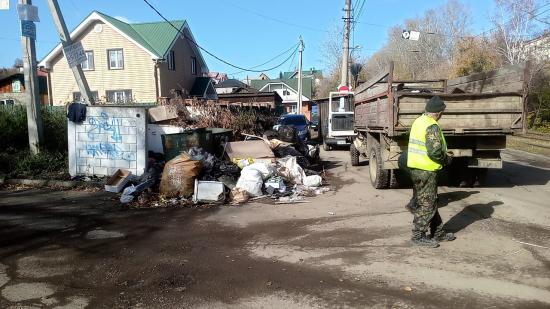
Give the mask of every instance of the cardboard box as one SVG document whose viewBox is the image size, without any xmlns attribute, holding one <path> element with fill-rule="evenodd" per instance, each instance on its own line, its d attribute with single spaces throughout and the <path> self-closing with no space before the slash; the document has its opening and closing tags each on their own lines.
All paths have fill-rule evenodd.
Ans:
<svg viewBox="0 0 550 309">
<path fill-rule="evenodd" d="M 272 161 L 275 157 L 270 147 L 262 140 L 253 140 L 249 141 L 245 141 L 233 142 L 228 143 L 226 148 L 226 152 L 228 156 L 231 160 L 236 159 L 244 159 L 248 158 L 257 159 L 262 159 L 268 161 Z"/>
<path fill-rule="evenodd" d="M 130 178 L 131 174 L 131 172 L 127 170 L 121 169 L 119 169 L 110 177 L 105 185 L 105 191 L 117 193 L 121 191 L 128 182 Z"/>
<path fill-rule="evenodd" d="M 175 106 L 159 106 L 151 108 L 148 109 L 151 122 L 158 122 L 168 120 L 175 119 L 178 117 L 177 110 Z"/>
</svg>

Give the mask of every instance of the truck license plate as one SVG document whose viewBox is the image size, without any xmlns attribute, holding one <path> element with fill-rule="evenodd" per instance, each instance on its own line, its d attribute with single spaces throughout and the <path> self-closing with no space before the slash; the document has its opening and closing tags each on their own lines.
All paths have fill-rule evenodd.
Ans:
<svg viewBox="0 0 550 309">
<path fill-rule="evenodd" d="M 343 141 L 341 140 L 336 142 L 338 143 L 336 144 L 341 145 L 346 144 L 346 141 Z"/>
</svg>

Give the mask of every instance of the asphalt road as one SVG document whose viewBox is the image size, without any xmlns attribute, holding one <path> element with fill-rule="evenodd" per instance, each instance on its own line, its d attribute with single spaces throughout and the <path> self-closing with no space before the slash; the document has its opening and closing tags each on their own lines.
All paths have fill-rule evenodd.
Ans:
<svg viewBox="0 0 550 309">
<path fill-rule="evenodd" d="M 329 308 L 549 308 L 550 302 L 550 159 L 521 152 L 506 152 L 504 169 L 489 172 L 486 186 L 479 188 L 440 188 L 441 214 L 449 230 L 456 232 L 458 239 L 434 249 L 414 248 L 409 241 L 412 216 L 404 208 L 411 195 L 411 189 L 375 191 L 370 185 L 367 166 L 351 167 L 345 150 L 321 153 L 331 177 L 332 191 L 305 204 L 283 205 L 254 204 L 206 209 L 164 209 L 122 210 L 108 193 L 38 190 L 0 191 L 0 308 Z"/>
</svg>

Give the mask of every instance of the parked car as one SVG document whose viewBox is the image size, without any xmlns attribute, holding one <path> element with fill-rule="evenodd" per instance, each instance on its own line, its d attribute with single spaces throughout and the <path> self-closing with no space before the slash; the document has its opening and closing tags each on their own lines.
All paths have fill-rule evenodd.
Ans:
<svg viewBox="0 0 550 309">
<path fill-rule="evenodd" d="M 303 115 L 291 114 L 287 114 L 280 117 L 277 123 L 273 130 L 278 130 L 278 127 L 282 125 L 289 125 L 295 127 L 299 138 L 303 141 L 307 141 L 311 139 L 310 131 L 310 127 L 312 123 Z"/>
</svg>

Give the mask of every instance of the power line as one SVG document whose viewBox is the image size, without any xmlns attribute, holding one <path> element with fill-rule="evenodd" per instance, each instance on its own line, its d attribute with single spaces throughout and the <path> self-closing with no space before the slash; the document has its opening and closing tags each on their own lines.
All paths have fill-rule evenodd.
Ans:
<svg viewBox="0 0 550 309">
<path fill-rule="evenodd" d="M 256 66 L 251 67 L 250 69 L 254 69 L 262 66 L 269 63 L 282 56 L 290 51 L 293 51 L 291 50 L 296 49 L 299 43 L 297 43 L 293 45 L 288 49 L 273 57 L 265 62 L 260 64 Z M 239 74 L 244 72 L 245 71 L 240 71 L 238 72 L 232 73 L 229 75 L 234 75 Z M 295 50 L 294 53 L 295 55 Z"/>
<path fill-rule="evenodd" d="M 315 28 L 303 25 L 292 23 L 265 15 L 261 13 L 242 7 L 233 3 L 228 3 L 224 1 L 221 1 L 226 3 L 227 5 L 231 5 L 239 9 L 253 14 L 263 18 L 283 24 L 312 31 L 321 32 L 330 32 L 328 31 L 323 29 Z"/>
<path fill-rule="evenodd" d="M 203 51 L 212 57 L 225 64 L 243 71 L 252 72 L 257 72 L 255 73 L 269 71 L 277 68 L 281 66 L 291 58 L 289 57 L 281 63 L 271 68 L 260 70 L 256 70 L 244 68 L 233 64 L 217 56 L 204 48 L 197 43 L 191 38 L 190 38 L 166 18 L 147 0 L 142 0 L 153 10 L 164 20 L 179 33 L 190 42 Z"/>
</svg>

